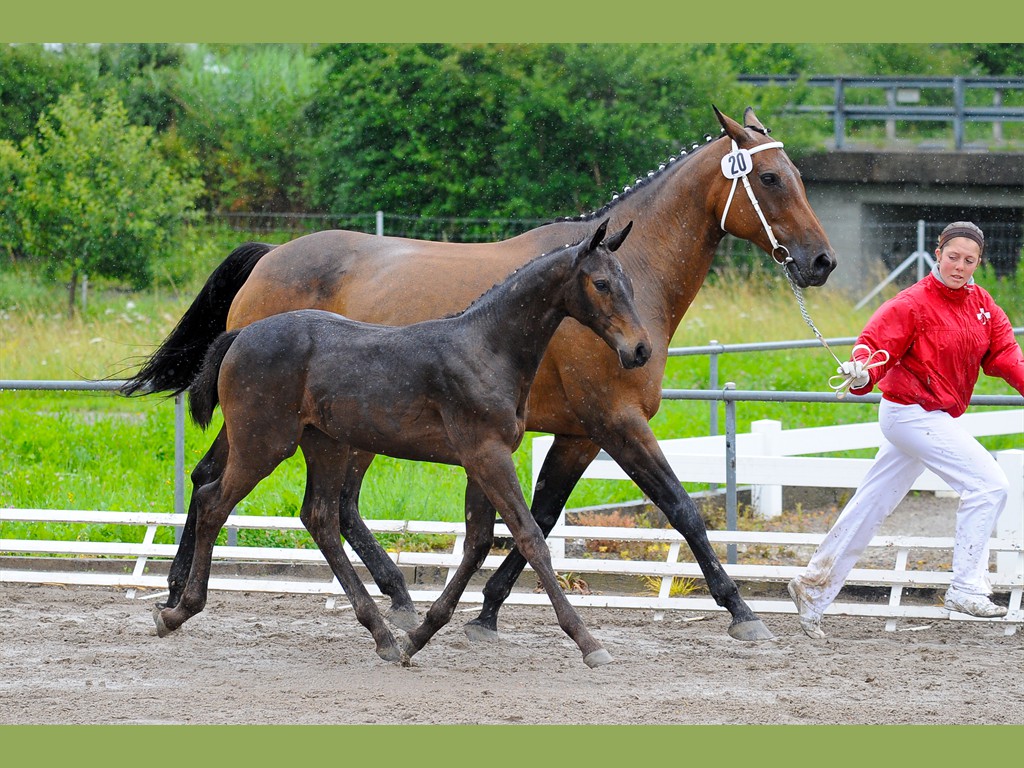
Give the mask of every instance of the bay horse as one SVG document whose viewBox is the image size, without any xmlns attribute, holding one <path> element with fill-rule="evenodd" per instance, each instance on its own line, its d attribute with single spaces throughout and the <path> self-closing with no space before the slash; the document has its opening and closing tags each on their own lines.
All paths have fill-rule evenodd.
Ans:
<svg viewBox="0 0 1024 768">
<path fill-rule="evenodd" d="M 633 288 L 613 253 L 625 239 L 633 223 L 605 240 L 607 220 L 591 236 L 532 260 L 456 316 L 399 327 L 367 324 L 321 310 L 298 310 L 275 315 L 221 335 L 209 349 L 201 371 L 189 388 L 191 416 L 206 428 L 219 401 L 225 423 L 204 461 L 212 480 L 195 490 L 195 542 L 189 575 L 175 607 L 159 606 L 154 614 L 158 635 L 164 636 L 205 607 L 213 545 L 234 506 L 300 446 L 307 465 L 307 485 L 300 516 L 354 605 L 357 619 L 371 632 L 381 658 L 405 662 L 449 621 L 464 589 L 491 549 L 496 508 L 551 598 L 560 626 L 577 644 L 590 668 L 611 662 L 611 655 L 594 639 L 560 589 L 543 535 L 524 499 L 512 457 L 525 433 L 527 395 L 548 344 L 565 317 L 592 331 L 612 349 L 624 370 L 642 367 L 650 358 L 651 342 L 633 302 Z M 345 554 L 340 537 L 340 500 L 353 497 L 360 477 L 349 472 L 356 451 L 464 466 L 467 476 L 467 495 L 492 511 L 483 515 L 467 513 L 465 547 L 461 564 L 421 623 L 398 644 Z"/>
<path fill-rule="evenodd" d="M 528 401 L 527 429 L 555 435 L 539 475 L 531 511 L 546 536 L 583 473 L 601 448 L 614 458 L 688 542 L 716 602 L 731 612 L 730 635 L 740 640 L 770 639 L 772 634 L 740 596 L 709 542 L 703 520 L 666 460 L 648 423 L 659 408 L 669 342 L 708 273 L 716 248 L 726 233 L 751 241 L 772 256 L 799 287 L 823 285 L 836 265 L 835 253 L 806 197 L 799 171 L 749 107 L 741 124 L 713 108 L 723 133 L 672 157 L 593 213 L 549 223 L 502 242 L 449 244 L 334 230 L 308 234 L 278 246 L 243 243 L 220 265 L 163 343 L 122 390 L 124 394 L 185 391 L 197 372 L 206 349 L 223 329 L 236 329 L 273 314 L 300 308 L 320 308 L 369 322 L 403 325 L 456 312 L 533 255 L 579 239 L 593 221 L 609 216 L 614 227 L 636 219 L 636 232 L 617 254 L 636 291 L 637 306 L 654 344 L 652 359 L 643 369 L 622 370 L 600 342 L 576 323 L 564 322 L 548 346 Z M 394 623 L 415 625 L 415 611 L 400 572 L 359 519 L 355 496 L 342 500 L 342 531 L 391 602 Z M 473 640 L 497 638 L 497 615 L 526 562 L 514 548 L 484 587 L 483 609 L 464 629 Z M 360 478 L 373 460 L 372 453 L 359 453 L 347 471 Z M 188 568 L 169 573 L 170 605 L 176 600 Z M 737 193 L 736 169 L 722 167 L 730 159 L 745 159 L 744 189 Z M 467 494 L 466 515 L 486 514 L 485 499 Z M 191 547 L 194 515 L 191 503 L 180 546 Z M 208 481 L 201 462 L 192 476 L 194 488 Z"/>
</svg>

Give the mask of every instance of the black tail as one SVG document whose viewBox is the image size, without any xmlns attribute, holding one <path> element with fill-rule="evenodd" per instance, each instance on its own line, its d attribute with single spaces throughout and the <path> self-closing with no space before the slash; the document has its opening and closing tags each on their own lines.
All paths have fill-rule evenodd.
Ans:
<svg viewBox="0 0 1024 768">
<path fill-rule="evenodd" d="M 201 367 L 188 388 L 190 414 L 194 422 L 203 429 L 208 427 L 212 419 L 213 412 L 219 401 L 218 386 L 219 372 L 225 356 L 229 348 L 241 331 L 224 332 L 216 338 L 206 351 Z"/>
<path fill-rule="evenodd" d="M 257 242 L 248 242 L 239 246 L 215 269 L 194 301 L 161 345 L 134 377 L 126 381 L 118 391 L 125 396 L 163 392 L 178 394 L 187 389 L 199 370 L 208 347 L 225 328 L 227 317 L 232 301 L 260 259 L 276 246 Z"/>
</svg>

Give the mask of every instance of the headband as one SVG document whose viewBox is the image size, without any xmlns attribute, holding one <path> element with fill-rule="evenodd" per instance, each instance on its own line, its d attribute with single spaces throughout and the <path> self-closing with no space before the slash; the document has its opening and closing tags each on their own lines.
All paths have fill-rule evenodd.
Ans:
<svg viewBox="0 0 1024 768">
<path fill-rule="evenodd" d="M 951 240 L 955 238 L 961 237 L 969 239 L 978 244 L 982 253 L 984 250 L 984 236 L 981 230 L 977 226 L 970 222 L 954 222 L 946 227 L 939 236 L 938 247 L 940 250 Z"/>
</svg>

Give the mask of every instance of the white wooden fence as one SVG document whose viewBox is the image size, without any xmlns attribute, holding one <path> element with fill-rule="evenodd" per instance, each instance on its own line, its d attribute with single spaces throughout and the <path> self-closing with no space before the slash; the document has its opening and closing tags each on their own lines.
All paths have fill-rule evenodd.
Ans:
<svg viewBox="0 0 1024 768">
<path fill-rule="evenodd" d="M 35 556 L 0 570 L 0 582 L 109 586 L 128 590 L 129 597 L 162 595 L 167 580 L 160 568 L 146 568 L 152 559 L 172 559 L 176 546 L 154 543 L 158 528 L 182 525 L 182 514 L 66 510 L 0 509 L 0 521 L 39 521 L 146 526 L 142 543 L 0 539 L 0 554 Z M 990 546 L 998 564 L 990 579 L 998 592 L 1010 593 L 1008 616 L 997 619 L 972 619 L 946 611 L 941 605 L 906 600 L 906 588 L 944 589 L 950 582 L 950 572 L 908 569 L 911 551 L 952 549 L 952 537 L 878 536 L 871 543 L 892 553 L 891 567 L 855 568 L 848 583 L 888 588 L 885 602 L 839 601 L 830 606 L 829 613 L 885 618 L 887 630 L 895 630 L 899 619 L 961 619 L 1002 624 L 1011 635 L 1024 620 L 1024 450 L 998 451 L 996 456 L 1011 482 L 1010 499 Z M 632 576 L 635 590 L 616 590 L 616 594 L 569 594 L 570 601 L 577 606 L 651 609 L 658 618 L 668 610 L 722 611 L 707 595 L 673 596 L 671 589 L 676 578 L 703 579 L 696 563 L 678 560 L 685 549 L 681 535 L 671 529 L 566 525 L 563 518 L 551 533 L 554 569 L 563 574 Z M 859 448 L 877 444 L 876 423 L 786 431 L 771 422 L 761 422 L 749 434 L 737 435 L 736 479 L 755 486 L 762 510 L 773 511 L 780 486 L 856 487 L 871 459 L 820 458 L 798 455 Z M 449 552 L 395 552 L 390 556 L 400 566 L 454 569 L 461 559 L 464 525 L 415 521 L 367 521 L 374 533 L 442 534 L 455 537 Z M 719 437 L 664 441 L 666 453 L 683 482 L 722 483 L 727 479 Z M 317 578 L 218 575 L 211 578 L 210 589 L 325 595 L 330 608 L 343 591 L 326 570 Z M 324 564 L 319 549 L 219 545 L 214 552 L 215 562 Z M 814 548 L 822 534 L 763 532 L 711 531 L 708 538 L 716 545 L 743 547 Z M 774 583 L 774 591 L 800 571 L 802 566 L 740 563 L 726 566 L 734 579 L 753 588 Z M 650 559 L 566 556 L 566 543 L 590 540 L 632 542 L 646 545 Z M 967 423 L 978 435 L 1024 432 L 1024 410 L 970 414 Z M 232 515 L 228 527 L 281 530 L 303 530 L 298 518 Z M 120 572 L 93 568 L 57 569 L 55 558 L 111 558 L 122 565 Z M 772 596 L 747 600 L 757 613 L 794 613 L 789 599 Z M 611 459 L 601 456 L 593 463 L 584 478 L 626 479 Z M 547 597 L 522 582 L 507 601 L 514 604 L 547 604 Z M 410 591 L 415 602 L 431 602 L 440 594 L 440 584 Z M 929 491 L 948 489 L 941 480 L 925 474 L 914 488 Z M 535 475 L 551 438 L 542 436 L 533 442 Z M 471 588 L 462 599 L 468 605 L 482 602 L 482 592 Z M 483 569 L 495 569 L 503 557 L 492 554 Z M 495 535 L 507 537 L 510 533 L 499 523 Z M 380 595 L 375 585 L 367 584 L 371 594 Z M 349 556 L 358 563 L 355 553 L 345 544 Z"/>
</svg>

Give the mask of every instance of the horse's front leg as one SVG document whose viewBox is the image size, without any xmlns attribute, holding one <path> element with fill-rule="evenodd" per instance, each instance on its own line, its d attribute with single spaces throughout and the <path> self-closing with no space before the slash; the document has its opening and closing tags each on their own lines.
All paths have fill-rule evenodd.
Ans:
<svg viewBox="0 0 1024 768">
<path fill-rule="evenodd" d="M 699 564 L 709 589 L 717 604 L 726 608 L 733 617 L 728 634 L 739 640 L 753 641 L 773 639 L 773 635 L 740 596 L 737 586 L 725 571 L 710 543 L 704 522 L 695 505 L 675 475 L 646 420 L 638 417 L 600 441 L 603 447 L 665 515 L 673 527 L 682 534 Z"/>
<path fill-rule="evenodd" d="M 584 662 L 592 668 L 611 662 L 611 656 L 589 632 L 584 623 L 563 592 L 552 565 L 550 553 L 541 530 L 531 515 L 524 498 L 510 453 L 500 451 L 496 445 L 489 450 L 475 451 L 472 463 L 466 465 L 467 475 L 473 478 L 500 512 L 503 520 L 510 530 L 518 548 L 535 571 L 550 599 L 561 627 L 576 643 L 584 657 Z"/>
<path fill-rule="evenodd" d="M 421 625 L 410 632 L 404 642 L 406 652 L 411 656 L 423 648 L 430 639 L 449 622 L 471 577 L 482 565 L 493 543 L 493 533 L 495 518 L 495 510 L 484 493 L 473 480 L 469 478 L 466 489 L 466 533 L 463 549 L 463 559 L 439 596 L 429 608 Z"/>
<path fill-rule="evenodd" d="M 550 533 L 576 484 L 599 451 L 599 447 L 588 438 L 563 436 L 555 436 L 552 446 L 544 460 L 533 499 L 531 511 L 544 538 Z M 465 625 L 464 630 L 469 638 L 475 641 L 491 641 L 497 638 L 497 615 L 525 567 L 526 559 L 517 547 L 513 547 L 497 569 L 487 581 L 483 589 L 484 602 L 479 615 Z"/>
<path fill-rule="evenodd" d="M 168 586 L 169 594 L 166 602 L 157 604 L 158 608 L 172 608 L 177 605 L 191 570 L 196 542 L 197 495 L 199 489 L 217 479 L 223 471 L 227 458 L 227 442 L 226 433 L 223 426 L 208 451 L 198 463 L 191 474 L 192 492 L 186 519 L 175 556 L 170 567 L 168 575 Z"/>
<path fill-rule="evenodd" d="M 410 631 L 418 625 L 419 619 L 404 577 L 401 571 L 366 525 L 359 512 L 358 505 L 360 488 L 367 469 L 376 455 L 354 450 L 350 458 L 341 491 L 339 506 L 339 519 L 340 533 L 355 551 L 383 594 L 391 598 L 391 607 L 387 614 L 388 619 L 401 630 Z"/>
</svg>

